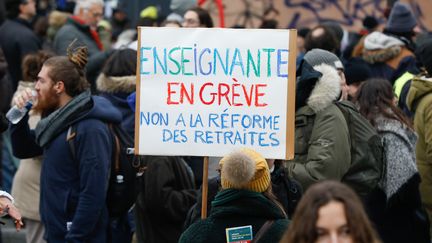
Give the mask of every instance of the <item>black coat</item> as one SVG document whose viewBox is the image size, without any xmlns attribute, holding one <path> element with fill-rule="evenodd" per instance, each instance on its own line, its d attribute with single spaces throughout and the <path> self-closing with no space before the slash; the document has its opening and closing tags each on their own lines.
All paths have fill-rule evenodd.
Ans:
<svg viewBox="0 0 432 243">
<path fill-rule="evenodd" d="M 196 191 L 194 188 L 194 183 L 191 175 L 186 166 L 184 161 L 179 157 L 157 156 L 148 156 L 146 160 L 147 167 L 141 179 L 140 190 L 136 204 L 135 210 L 136 218 L 136 229 L 138 242 L 166 243 L 177 242 L 181 234 L 188 209 L 196 202 Z"/>
<path fill-rule="evenodd" d="M 14 90 L 16 90 L 18 83 L 18 81 L 22 80 L 22 74 L 21 63 L 23 59 L 27 54 L 36 52 L 41 49 L 41 41 L 32 30 L 30 24 L 25 20 L 17 18 L 13 20 L 8 20 L 4 22 L 0 28 L 0 45 L 4 52 L 5 57 L 8 64 L 8 68 L 11 78 Z"/>
<path fill-rule="evenodd" d="M 419 188 L 420 178 L 418 174 L 416 174 L 408 180 L 389 200 L 386 200 L 386 196 L 383 191 L 377 189 L 371 193 L 366 203 L 366 209 L 371 220 L 384 243 L 404 243 L 408 242 L 425 243 L 430 243 L 429 230 L 429 224 L 427 215 L 422 207 L 421 202 Z"/>
</svg>

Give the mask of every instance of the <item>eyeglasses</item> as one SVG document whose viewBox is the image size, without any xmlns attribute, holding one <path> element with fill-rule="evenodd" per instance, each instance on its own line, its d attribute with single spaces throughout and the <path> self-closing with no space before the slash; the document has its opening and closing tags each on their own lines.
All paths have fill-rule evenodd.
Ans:
<svg viewBox="0 0 432 243">
<path fill-rule="evenodd" d="M 193 19 L 184 19 L 183 23 L 186 24 L 184 23 L 191 25 L 199 25 L 199 20 Z"/>
<path fill-rule="evenodd" d="M 88 10 L 92 15 L 94 18 L 101 18 L 105 15 L 103 13 L 99 12 L 93 12 L 92 10 Z"/>
</svg>

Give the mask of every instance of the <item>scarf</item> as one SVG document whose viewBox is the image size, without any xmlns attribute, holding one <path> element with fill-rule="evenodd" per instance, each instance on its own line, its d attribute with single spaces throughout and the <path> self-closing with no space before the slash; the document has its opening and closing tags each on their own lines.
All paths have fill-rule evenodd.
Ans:
<svg viewBox="0 0 432 243">
<path fill-rule="evenodd" d="M 87 113 L 92 109 L 93 103 L 90 91 L 86 91 L 75 97 L 64 106 L 56 110 L 46 117 L 40 120 L 36 127 L 35 131 L 36 137 L 36 142 L 39 146 L 43 147 L 49 142 L 63 131 L 78 118 Z"/>
</svg>

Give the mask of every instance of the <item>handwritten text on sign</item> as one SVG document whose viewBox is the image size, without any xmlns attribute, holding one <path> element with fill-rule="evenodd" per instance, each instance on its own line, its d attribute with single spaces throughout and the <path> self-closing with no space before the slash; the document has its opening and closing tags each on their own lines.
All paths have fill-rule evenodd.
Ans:
<svg viewBox="0 0 432 243">
<path fill-rule="evenodd" d="M 289 51 L 289 31 L 277 30 L 184 29 L 164 28 L 140 28 L 139 59 L 139 134 L 139 154 L 223 156 L 237 147 L 251 147 L 271 158 L 285 158 Z"/>
</svg>

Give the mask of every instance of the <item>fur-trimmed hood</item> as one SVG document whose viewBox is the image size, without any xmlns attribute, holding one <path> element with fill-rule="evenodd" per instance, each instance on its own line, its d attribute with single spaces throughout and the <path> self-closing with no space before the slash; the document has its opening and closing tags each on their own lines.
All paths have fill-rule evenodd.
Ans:
<svg viewBox="0 0 432 243">
<path fill-rule="evenodd" d="M 326 64 L 322 64 L 320 65 L 314 66 L 314 69 L 322 74 L 321 78 L 319 78 L 314 87 L 307 101 L 307 105 L 309 105 L 314 112 L 319 112 L 327 107 L 340 96 L 341 89 L 340 85 L 341 79 L 338 74 L 336 69 Z"/>
<path fill-rule="evenodd" d="M 121 92 L 128 93 L 132 93 L 136 88 L 136 75 L 128 76 L 117 77 L 111 76 L 106 76 L 105 74 L 101 73 L 96 80 L 97 90 L 101 92 L 112 93 L 117 93 Z"/>
</svg>

